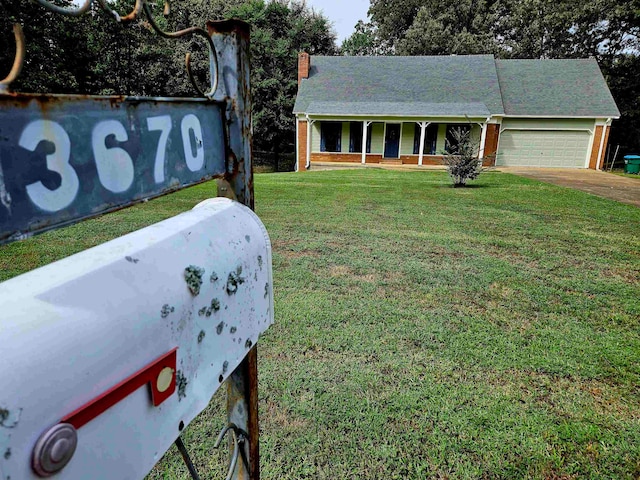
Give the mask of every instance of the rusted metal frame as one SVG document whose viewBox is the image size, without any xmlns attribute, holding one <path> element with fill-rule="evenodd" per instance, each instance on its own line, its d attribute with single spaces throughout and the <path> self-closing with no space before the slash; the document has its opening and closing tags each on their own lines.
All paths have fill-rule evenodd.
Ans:
<svg viewBox="0 0 640 480">
<path fill-rule="evenodd" d="M 137 0 L 132 11 L 128 14 L 124 16 L 120 16 L 119 13 L 112 9 L 105 0 L 97 0 L 102 9 L 112 14 L 118 22 L 128 22 L 137 19 L 141 12 L 142 8 L 143 0 Z"/>
<path fill-rule="evenodd" d="M 200 95 L 208 98 L 212 98 L 216 92 L 219 80 L 218 77 L 218 60 L 213 42 L 207 31 L 199 27 L 192 27 L 175 32 L 165 32 L 157 25 L 148 4 L 143 0 L 142 7 L 147 18 L 154 31 L 159 35 L 165 38 L 176 39 L 188 35 L 197 35 L 203 37 L 206 41 L 209 52 L 209 60 L 211 84 L 210 89 L 206 92 L 199 88 L 192 73 L 191 66 L 191 54 L 187 53 L 185 59 L 185 65 L 190 80 L 193 86 Z M 168 14 L 168 8 L 169 3 L 165 1 L 165 15 Z"/>
<path fill-rule="evenodd" d="M 25 43 L 23 30 L 20 24 L 14 24 L 13 27 L 16 45 L 16 51 L 13 65 L 8 75 L 4 79 L 0 81 L 0 94 L 7 93 L 10 85 L 20 74 L 24 62 L 25 50 Z"/>
<path fill-rule="evenodd" d="M 83 4 L 76 9 L 61 7 L 51 3 L 46 0 L 32 0 L 34 1 L 43 7 L 53 12 L 70 16 L 81 16 L 87 12 L 90 8 L 94 0 L 85 0 Z"/>
<path fill-rule="evenodd" d="M 226 180 L 232 188 L 237 200 L 253 209 L 254 201 L 252 159 L 252 142 L 249 55 L 249 25 L 243 22 L 233 20 L 218 22 L 208 22 L 207 27 L 215 45 L 221 65 L 221 81 L 215 99 L 227 101 L 228 155 Z M 227 410 L 228 422 L 247 432 L 248 440 L 239 452 L 246 457 L 250 469 L 247 473 L 244 462 L 238 462 L 231 478 L 235 480 L 256 480 L 260 479 L 259 458 L 258 385 L 257 364 L 257 349 L 255 345 L 227 381 Z M 235 447 L 230 440 L 230 453 Z"/>
</svg>

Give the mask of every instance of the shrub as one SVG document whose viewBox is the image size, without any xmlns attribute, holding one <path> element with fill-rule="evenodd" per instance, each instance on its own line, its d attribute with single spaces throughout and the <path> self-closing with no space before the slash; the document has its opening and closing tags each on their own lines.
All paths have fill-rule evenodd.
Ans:
<svg viewBox="0 0 640 480">
<path fill-rule="evenodd" d="M 453 187 L 465 187 L 467 181 L 476 179 L 482 171 L 482 163 L 478 156 L 478 150 L 479 144 L 471 138 L 471 134 L 470 130 L 460 128 L 452 130 L 451 134 L 454 140 L 453 145 L 447 140 L 447 150 L 444 154 L 443 159 L 443 163 L 447 166 L 447 170 L 453 181 Z"/>
</svg>

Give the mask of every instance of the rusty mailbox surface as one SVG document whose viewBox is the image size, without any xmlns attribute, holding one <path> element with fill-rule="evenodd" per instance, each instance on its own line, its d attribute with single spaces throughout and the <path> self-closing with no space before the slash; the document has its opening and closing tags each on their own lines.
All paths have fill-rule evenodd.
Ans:
<svg viewBox="0 0 640 480">
<path fill-rule="evenodd" d="M 218 177 L 234 199 L 212 199 L 183 214 L 0 284 L 0 303 L 4 313 L 0 325 L 0 349 L 4 358 L 0 377 L 0 478 L 143 478 L 188 424 L 205 406 L 224 381 L 227 388 L 228 425 L 247 442 L 236 442 L 231 472 L 234 478 L 258 478 L 258 443 L 256 341 L 273 320 L 271 249 L 265 228 L 253 212 L 248 49 L 248 25 L 237 21 L 208 23 L 208 36 L 216 67 L 211 69 L 212 89 L 201 99 L 20 95 L 0 90 L 0 245 L 134 204 L 203 181 Z"/>
</svg>

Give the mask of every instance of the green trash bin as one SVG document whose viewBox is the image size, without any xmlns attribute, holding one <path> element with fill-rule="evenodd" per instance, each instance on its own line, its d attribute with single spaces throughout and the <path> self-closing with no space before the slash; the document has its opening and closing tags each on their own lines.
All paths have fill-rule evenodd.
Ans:
<svg viewBox="0 0 640 480">
<path fill-rule="evenodd" d="M 624 158 L 625 165 L 624 172 L 628 174 L 640 174 L 640 155 L 625 155 Z"/>
</svg>

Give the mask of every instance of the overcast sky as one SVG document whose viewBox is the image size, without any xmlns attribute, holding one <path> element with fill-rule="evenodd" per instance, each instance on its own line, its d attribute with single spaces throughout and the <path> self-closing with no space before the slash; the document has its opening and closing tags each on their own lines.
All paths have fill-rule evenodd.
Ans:
<svg viewBox="0 0 640 480">
<path fill-rule="evenodd" d="M 338 38 L 337 42 L 338 46 L 341 45 L 342 41 L 353 33 L 356 23 L 360 20 L 366 20 L 369 6 L 369 0 L 306 0 L 307 5 L 312 7 L 317 11 L 322 11 L 327 18 L 332 22 Z"/>
</svg>

